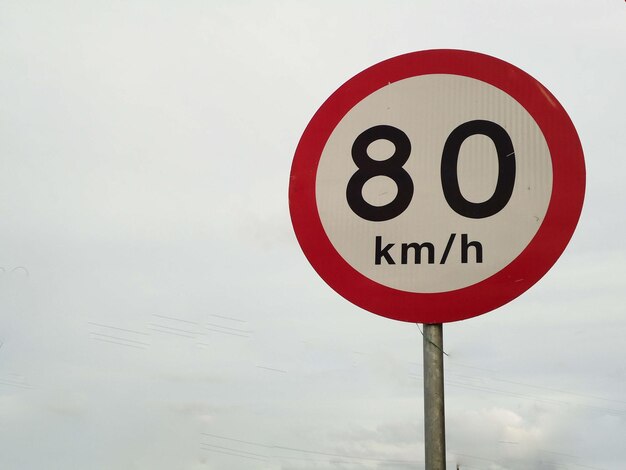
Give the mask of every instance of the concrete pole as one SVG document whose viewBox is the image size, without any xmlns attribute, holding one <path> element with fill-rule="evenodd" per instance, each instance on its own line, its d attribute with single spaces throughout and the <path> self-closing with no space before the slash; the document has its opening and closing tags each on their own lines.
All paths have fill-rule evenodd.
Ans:
<svg viewBox="0 0 626 470">
<path fill-rule="evenodd" d="M 444 391 L 443 358 L 443 339 L 442 324 L 424 324 L 423 339 L 424 395 L 424 418 L 425 440 L 425 452 L 426 470 L 446 470 L 445 432 Z"/>
</svg>

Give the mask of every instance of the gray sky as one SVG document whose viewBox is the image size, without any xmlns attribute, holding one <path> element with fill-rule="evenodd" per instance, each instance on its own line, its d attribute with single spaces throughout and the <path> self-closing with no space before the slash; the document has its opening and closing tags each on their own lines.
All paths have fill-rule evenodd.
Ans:
<svg viewBox="0 0 626 470">
<path fill-rule="evenodd" d="M 553 269 L 526 294 L 498 310 L 470 320 L 445 325 L 448 463 L 466 469 L 622 469 L 626 458 L 626 342 L 626 251 L 624 244 L 626 193 L 622 180 L 626 170 L 624 125 L 626 58 L 626 4 L 620 0 L 516 1 L 263 2 L 25 1 L 0 1 L 0 368 L 0 467 L 4 469 L 188 470 L 257 469 L 423 469 L 421 337 L 416 325 L 381 318 L 353 306 L 327 287 L 308 264 L 292 233 L 287 204 L 288 177 L 295 147 L 312 114 L 339 85 L 368 66 L 401 53 L 432 48 L 459 48 L 490 54 L 522 68 L 544 84 L 563 103 L 578 131 L 587 157 L 587 195 L 581 221 L 569 247 Z"/>
</svg>

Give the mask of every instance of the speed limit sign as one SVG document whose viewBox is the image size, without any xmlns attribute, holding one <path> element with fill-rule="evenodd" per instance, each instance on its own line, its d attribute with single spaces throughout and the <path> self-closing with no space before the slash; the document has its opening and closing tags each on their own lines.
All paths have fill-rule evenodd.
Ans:
<svg viewBox="0 0 626 470">
<path fill-rule="evenodd" d="M 290 213 L 297 238 L 311 265 L 332 288 L 355 305 L 388 318 L 419 323 L 444 323 L 469 318 L 500 307 L 528 289 L 548 271 L 564 250 L 577 224 L 584 199 L 585 171 L 582 148 L 572 121 L 552 94 L 534 78 L 512 65 L 487 55 L 457 50 L 429 50 L 398 56 L 375 65 L 354 76 L 331 95 L 312 118 L 300 140 L 292 165 L 289 193 Z"/>
</svg>

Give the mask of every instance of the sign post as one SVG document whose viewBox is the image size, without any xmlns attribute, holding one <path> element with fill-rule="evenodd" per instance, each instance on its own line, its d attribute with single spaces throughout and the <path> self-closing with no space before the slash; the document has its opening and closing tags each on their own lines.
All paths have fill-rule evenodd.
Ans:
<svg viewBox="0 0 626 470">
<path fill-rule="evenodd" d="M 443 342 L 443 324 L 424 324 L 423 339 L 423 365 L 424 387 L 424 420 L 425 442 L 425 456 L 426 470 L 445 470 L 446 466 L 444 391 Z"/>
<path fill-rule="evenodd" d="M 530 75 L 506 62 L 483 54 L 456 50 L 430 50 L 406 54 L 383 61 L 359 73 L 334 92 L 313 116 L 298 144 L 291 169 L 289 191 L 290 214 L 298 242 L 312 266 L 330 286 L 349 301 L 373 313 L 396 320 L 424 324 L 424 363 L 427 469 L 445 469 L 443 398 L 442 323 L 471 318 L 502 306 L 526 291 L 552 267 L 568 244 L 581 214 L 585 187 L 585 169 L 582 148 L 575 129 L 565 110 L 548 90 Z"/>
</svg>

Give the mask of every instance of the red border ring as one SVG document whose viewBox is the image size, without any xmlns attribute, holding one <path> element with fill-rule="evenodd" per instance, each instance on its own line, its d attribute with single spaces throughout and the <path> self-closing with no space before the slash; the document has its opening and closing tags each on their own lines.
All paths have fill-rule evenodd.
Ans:
<svg viewBox="0 0 626 470">
<path fill-rule="evenodd" d="M 443 49 L 413 52 L 383 61 L 361 72 L 349 80 L 330 96 L 315 114 L 306 128 L 297 147 L 292 165 L 289 189 L 289 207 L 295 234 L 305 255 L 318 274 L 337 292 L 352 303 L 378 315 L 402 321 L 421 323 L 440 323 L 462 320 L 482 314 L 504 305 L 530 288 L 553 266 L 568 244 L 580 217 L 585 193 L 585 167 L 582 147 L 576 131 L 567 113 L 553 95 L 535 79 L 517 67 L 494 57 L 469 51 Z M 329 137 L 343 117 L 361 100 L 388 84 L 411 77 L 430 74 L 453 74 L 481 80 L 504 91 L 524 107 L 535 120 L 545 137 L 552 160 L 553 174 L 552 194 L 545 218 L 536 234 L 521 254 L 503 269 L 483 281 L 461 289 L 438 293 L 412 293 L 384 286 L 362 275 L 345 261 L 331 243 L 321 223 L 316 202 L 315 183 L 319 160 Z"/>
</svg>

